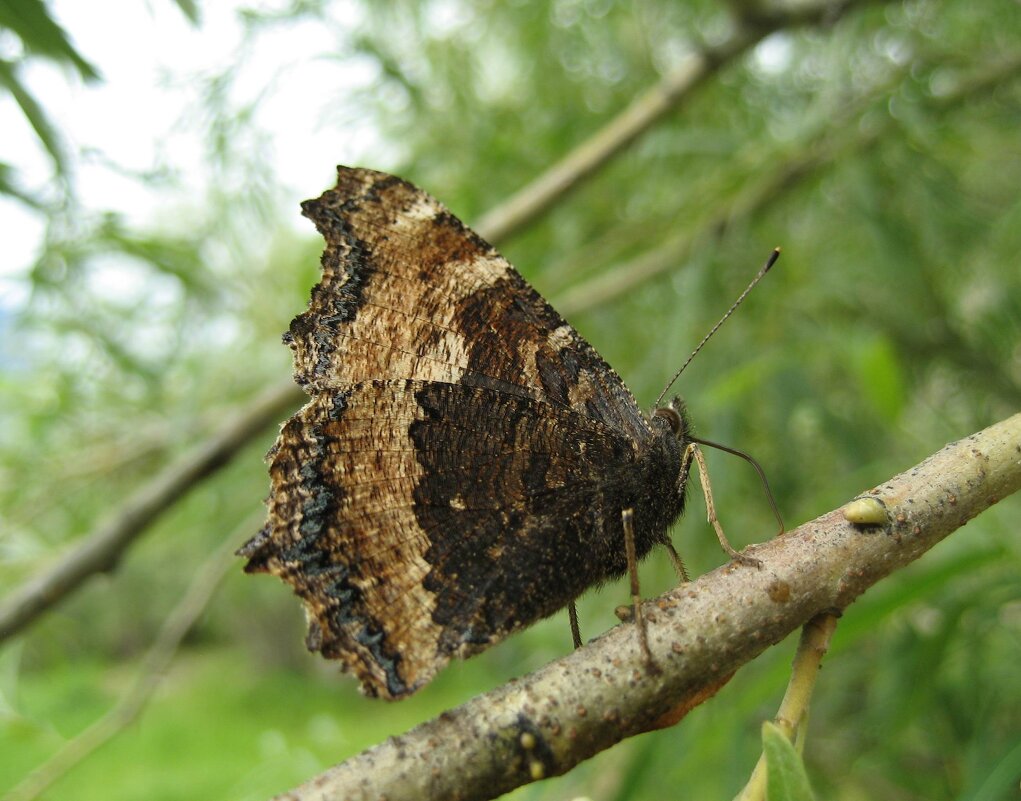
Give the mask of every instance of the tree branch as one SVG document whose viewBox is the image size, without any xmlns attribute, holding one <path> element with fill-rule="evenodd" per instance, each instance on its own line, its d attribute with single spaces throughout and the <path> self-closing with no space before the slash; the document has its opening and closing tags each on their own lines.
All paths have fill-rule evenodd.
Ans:
<svg viewBox="0 0 1021 801">
<path fill-rule="evenodd" d="M 659 673 L 649 674 L 632 624 L 620 625 L 593 642 L 534 673 L 485 694 L 358 755 L 277 798 L 283 801 L 324 801 L 336 799 L 489 799 L 534 780 L 559 774 L 627 737 L 675 723 L 691 708 L 712 695 L 742 665 L 820 613 L 843 610 L 874 583 L 917 558 L 983 510 L 1021 488 L 1021 418 L 1020 414 L 947 446 L 918 465 L 866 493 L 886 506 L 887 524 L 864 527 L 849 524 L 839 508 L 751 550 L 764 564 L 760 570 L 732 563 L 646 603 L 649 643 Z"/>
<path fill-rule="evenodd" d="M 130 497 L 121 508 L 98 526 L 93 532 L 63 554 L 54 564 L 28 581 L 4 599 L 0 607 L 0 642 L 14 635 L 41 614 L 78 588 L 90 575 L 114 569 L 121 555 L 156 518 L 183 496 L 196 484 L 229 462 L 235 454 L 275 423 L 304 396 L 295 385 L 289 382 L 262 394 L 238 418 L 233 419 L 206 441 L 169 466 Z"/>
</svg>

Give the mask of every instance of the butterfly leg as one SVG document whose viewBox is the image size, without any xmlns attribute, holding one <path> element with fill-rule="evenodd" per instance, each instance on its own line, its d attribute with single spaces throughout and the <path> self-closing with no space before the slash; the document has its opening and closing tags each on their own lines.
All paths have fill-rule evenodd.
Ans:
<svg viewBox="0 0 1021 801">
<path fill-rule="evenodd" d="M 574 648 L 577 649 L 582 646 L 582 641 L 578 617 L 577 608 L 575 602 L 571 601 L 568 605 L 568 610 L 570 626 L 573 640 Z"/>
<path fill-rule="evenodd" d="M 682 475 L 685 479 L 693 459 L 695 463 L 706 504 L 708 522 L 713 526 L 722 548 L 735 561 L 762 568 L 761 561 L 753 557 L 742 555 L 732 547 L 726 537 L 716 514 L 708 474 L 708 470 L 702 452 L 697 443 L 689 443 L 685 451 L 682 463 Z"/>
<path fill-rule="evenodd" d="M 691 580 L 682 559 L 674 546 L 667 533 L 664 533 L 662 537 L 661 542 L 667 550 L 681 583 L 689 583 Z"/>
<path fill-rule="evenodd" d="M 625 547 L 632 600 L 632 613 L 634 622 L 638 630 L 641 649 L 650 668 L 655 667 L 649 647 L 646 626 L 642 614 L 633 520 L 633 508 L 622 509 L 622 521 L 624 533 Z"/>
</svg>

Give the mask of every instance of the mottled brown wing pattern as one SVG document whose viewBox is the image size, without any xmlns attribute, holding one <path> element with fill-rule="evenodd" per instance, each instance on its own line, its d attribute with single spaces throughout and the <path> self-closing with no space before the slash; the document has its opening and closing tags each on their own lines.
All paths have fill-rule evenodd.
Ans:
<svg viewBox="0 0 1021 801">
<path fill-rule="evenodd" d="M 342 387 L 366 380 L 395 377 L 488 387 L 569 407 L 639 440 L 650 435 L 649 425 L 626 386 L 608 365 L 496 251 L 429 195 L 397 177 L 369 170 L 338 167 L 338 187 L 303 205 L 303 213 L 314 222 L 328 243 L 322 258 L 323 280 L 314 288 L 308 311 L 294 319 L 285 338 L 295 352 L 295 380 L 313 393 L 327 387 Z"/>
<path fill-rule="evenodd" d="M 309 648 L 341 661 L 360 678 L 365 693 L 401 698 L 424 685 L 451 656 L 467 656 L 565 605 L 589 586 L 624 570 L 619 509 L 634 506 L 639 554 L 644 555 L 684 502 L 676 485 L 680 456 L 673 437 L 663 438 L 663 421 L 646 421 L 627 388 L 596 352 L 488 245 L 432 198 L 401 179 L 373 171 L 340 167 L 337 188 L 302 206 L 326 239 L 322 281 L 313 290 L 308 310 L 294 319 L 285 338 L 294 351 L 295 378 L 313 397 L 284 427 L 270 457 L 271 490 L 267 525 L 241 551 L 250 572 L 272 572 L 290 583 L 307 606 Z"/>
</svg>

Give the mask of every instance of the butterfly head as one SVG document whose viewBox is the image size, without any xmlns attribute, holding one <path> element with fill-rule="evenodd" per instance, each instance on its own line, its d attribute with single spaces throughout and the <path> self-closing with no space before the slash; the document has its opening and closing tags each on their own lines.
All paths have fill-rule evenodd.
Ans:
<svg viewBox="0 0 1021 801">
<path fill-rule="evenodd" d="M 690 423 L 685 403 L 681 397 L 675 395 L 666 406 L 655 409 L 652 417 L 664 419 L 678 440 L 686 443 L 690 438 Z"/>
</svg>

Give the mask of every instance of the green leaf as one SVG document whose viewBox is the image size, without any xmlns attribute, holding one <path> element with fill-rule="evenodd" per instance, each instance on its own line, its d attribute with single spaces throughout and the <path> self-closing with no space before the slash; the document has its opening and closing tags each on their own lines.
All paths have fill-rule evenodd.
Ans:
<svg viewBox="0 0 1021 801">
<path fill-rule="evenodd" d="M 64 31 L 52 18 L 42 0 L 0 0 L 0 28 L 6 28 L 17 34 L 26 49 L 30 52 L 56 61 L 73 65 L 85 80 L 98 80 L 100 76 L 97 70 L 76 51 Z"/>
<path fill-rule="evenodd" d="M 763 723 L 762 731 L 763 749 L 767 763 L 767 801 L 815 801 L 812 793 L 801 757 L 776 724 L 767 721 Z"/>
<path fill-rule="evenodd" d="M 17 64 L 0 59 L 0 84 L 9 90 L 22 110 L 46 150 L 50 153 L 58 173 L 63 175 L 66 171 L 65 158 L 58 133 L 51 123 L 40 104 L 21 82 L 17 72 Z"/>
<path fill-rule="evenodd" d="M 10 164 L 0 161 L 0 195 L 6 195 L 18 199 L 31 208 L 39 210 L 43 210 L 43 204 L 36 198 L 19 186 L 15 176 L 16 171 Z"/>
<path fill-rule="evenodd" d="M 193 25 L 197 26 L 200 20 L 200 16 L 197 3 L 193 0 L 174 0 L 180 10 Z"/>
</svg>

